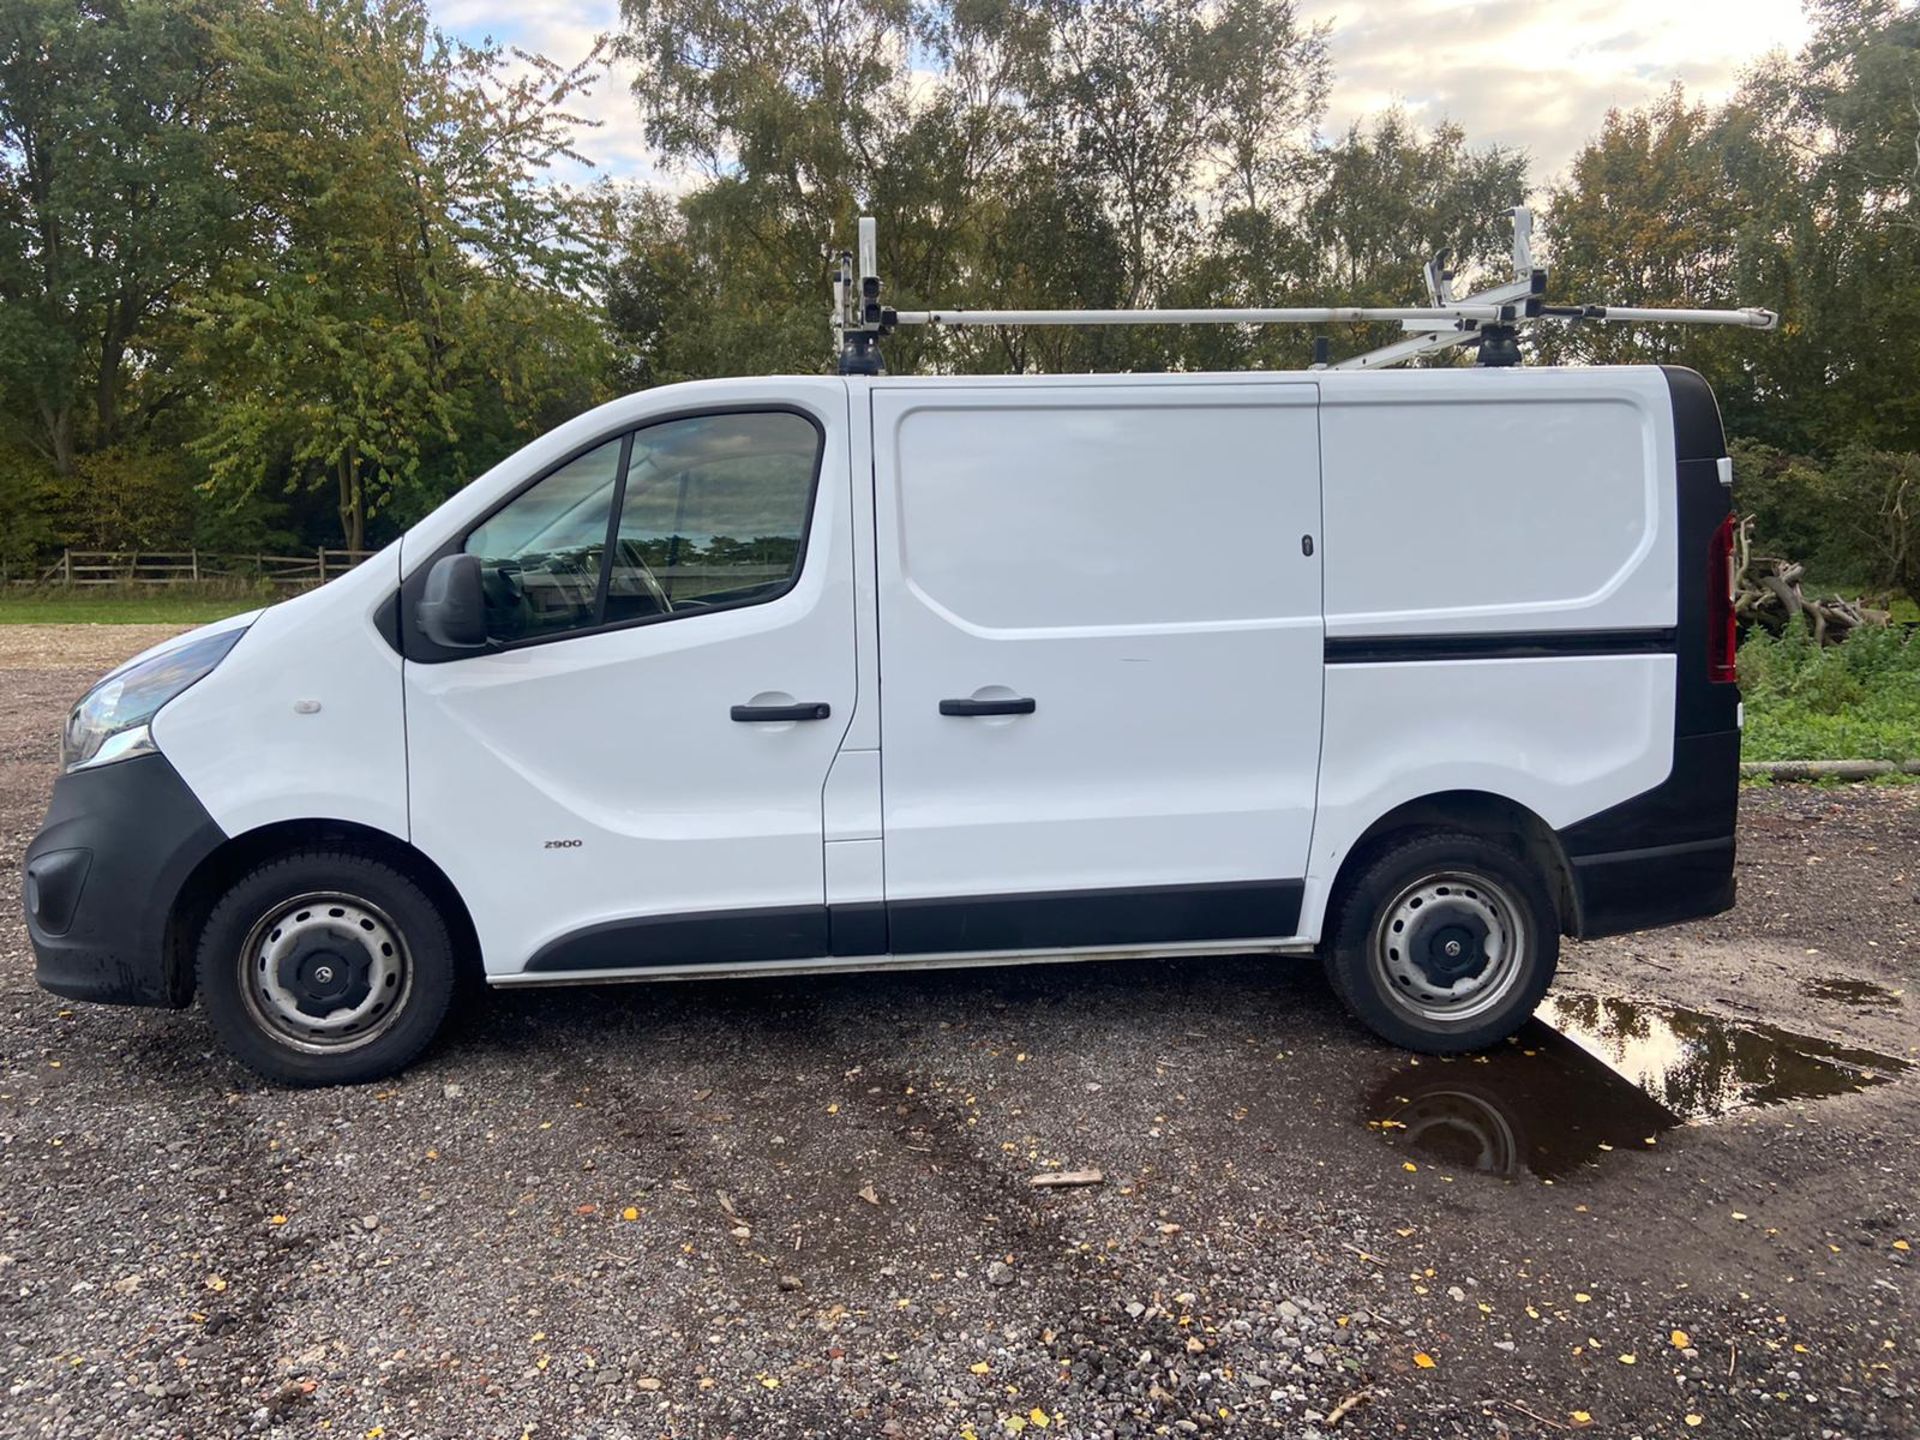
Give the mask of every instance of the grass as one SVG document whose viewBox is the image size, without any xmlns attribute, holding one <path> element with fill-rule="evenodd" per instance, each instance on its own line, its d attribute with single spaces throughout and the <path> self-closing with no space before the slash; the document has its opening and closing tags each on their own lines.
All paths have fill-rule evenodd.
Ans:
<svg viewBox="0 0 1920 1440">
<path fill-rule="evenodd" d="M 1856 759 L 1904 761 L 1920 759 L 1920 648 L 1902 629 L 1862 629 L 1838 647 L 1816 648 L 1805 626 L 1797 623 L 1779 638 L 1756 631 L 1739 650 L 1739 670 L 1746 712 L 1743 758 L 1750 761 Z"/>
<path fill-rule="evenodd" d="M 262 595 L 250 588 L 152 593 L 103 587 L 96 591 L 28 590 L 0 594 L 0 624 L 202 624 L 261 606 L 279 595 Z"/>
</svg>

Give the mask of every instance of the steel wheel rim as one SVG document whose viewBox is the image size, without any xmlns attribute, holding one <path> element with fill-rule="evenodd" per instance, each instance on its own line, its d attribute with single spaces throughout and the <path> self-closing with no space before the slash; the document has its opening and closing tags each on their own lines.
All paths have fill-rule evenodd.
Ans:
<svg viewBox="0 0 1920 1440">
<path fill-rule="evenodd" d="M 341 892 L 313 892 L 275 905 L 252 927 L 238 957 L 242 994 L 254 1023 L 280 1044 L 307 1054 L 339 1054 L 365 1047 L 387 1032 L 404 1009 L 411 992 L 413 965 L 401 932 L 386 913 L 366 899 Z"/>
<path fill-rule="evenodd" d="M 1425 876 L 1405 886 L 1383 910 L 1370 938 L 1369 958 L 1383 993 L 1399 1006 L 1426 1022 L 1459 1024 L 1478 1019 L 1502 1004 L 1518 985 L 1528 959 L 1521 907 L 1506 885 L 1471 871 L 1446 871 Z"/>
</svg>

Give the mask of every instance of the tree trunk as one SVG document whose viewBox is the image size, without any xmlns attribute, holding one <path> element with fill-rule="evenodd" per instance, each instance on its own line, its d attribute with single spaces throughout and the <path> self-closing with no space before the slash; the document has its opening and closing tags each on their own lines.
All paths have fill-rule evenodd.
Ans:
<svg viewBox="0 0 1920 1440">
<path fill-rule="evenodd" d="M 63 478 L 70 477 L 74 472 L 75 456 L 73 409 L 70 403 L 55 408 L 44 399 L 38 399 L 38 406 L 47 438 L 48 448 L 56 473 Z"/>
<path fill-rule="evenodd" d="M 361 463 L 356 451 L 350 449 L 338 460 L 337 473 L 339 488 L 338 511 L 347 548 L 356 552 L 364 549 L 365 517 L 364 491 L 361 479 Z"/>
</svg>

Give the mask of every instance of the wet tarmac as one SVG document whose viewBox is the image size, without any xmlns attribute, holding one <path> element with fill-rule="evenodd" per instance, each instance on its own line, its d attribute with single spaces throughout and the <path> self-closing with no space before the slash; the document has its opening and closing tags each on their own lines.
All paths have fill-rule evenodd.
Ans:
<svg viewBox="0 0 1920 1440">
<path fill-rule="evenodd" d="M 1800 988 L 1803 993 L 1813 998 L 1834 1001 L 1852 1006 L 1866 1008 L 1899 1008 L 1902 1004 L 1902 992 L 1885 988 L 1867 981 L 1844 977 L 1816 977 L 1803 982 Z"/>
<path fill-rule="evenodd" d="M 1550 997 L 1526 1028 L 1503 1048 L 1481 1056 L 1408 1059 L 1373 1088 L 1366 1103 L 1366 1122 L 1394 1144 L 1447 1167 L 1509 1177 L 1526 1171 L 1544 1179 L 1558 1179 L 1615 1151 L 1652 1148 L 1663 1131 L 1754 1107 L 1835 1096 L 1887 1082 L 1908 1069 L 1908 1062 L 1763 1025 L 1726 1019 L 1691 1010 L 1584 995 Z"/>
</svg>

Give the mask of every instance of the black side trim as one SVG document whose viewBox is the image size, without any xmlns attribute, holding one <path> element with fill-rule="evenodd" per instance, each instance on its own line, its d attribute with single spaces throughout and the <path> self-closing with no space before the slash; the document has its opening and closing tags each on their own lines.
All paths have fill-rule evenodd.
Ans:
<svg viewBox="0 0 1920 1440">
<path fill-rule="evenodd" d="M 1670 628 L 1479 633 L 1452 635 L 1372 636 L 1328 637 L 1324 643 L 1325 663 L 1383 663 L 1617 655 L 1668 654 L 1676 650 L 1676 631 Z"/>
<path fill-rule="evenodd" d="M 721 966 L 781 960 L 952 952 L 1126 946 L 1286 937 L 1297 933 L 1304 888 L 1302 881 L 1256 881 L 1186 886 L 1099 889 L 834 906 L 773 908 L 646 917 L 603 923 L 553 941 L 534 955 L 526 970 L 539 973 L 597 970 L 633 970 L 682 965 Z"/>
<path fill-rule="evenodd" d="M 541 973 L 607 969 L 644 969 L 658 966 L 743 964 L 761 961 L 820 958 L 830 953 L 827 907 L 823 906 L 694 913 L 632 918 L 601 923 L 552 941 L 533 956 L 526 970 Z"/>
<path fill-rule="evenodd" d="M 887 954 L 889 947 L 887 908 L 883 901 L 829 906 L 828 924 L 832 955 L 836 957 L 854 957 Z"/>
<path fill-rule="evenodd" d="M 173 907 L 188 876 L 226 837 L 165 757 L 152 753 L 59 777 L 43 826 L 26 851 L 24 905 L 40 985 L 56 994 L 81 1000 L 165 1006 L 185 1004 L 191 997 L 191 974 L 175 972 L 164 942 Z"/>
<path fill-rule="evenodd" d="M 890 950 L 895 954 L 1067 948 L 1108 945 L 1141 945 L 1293 936 L 1297 932 L 1304 887 L 1301 881 L 1283 880 L 946 898 L 889 903 Z"/>
</svg>

